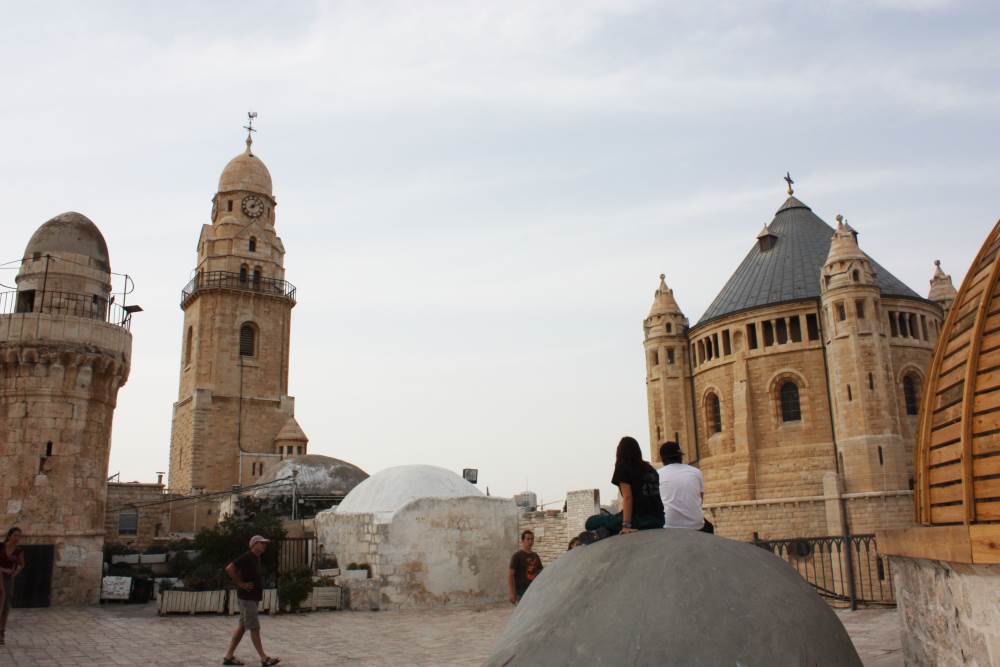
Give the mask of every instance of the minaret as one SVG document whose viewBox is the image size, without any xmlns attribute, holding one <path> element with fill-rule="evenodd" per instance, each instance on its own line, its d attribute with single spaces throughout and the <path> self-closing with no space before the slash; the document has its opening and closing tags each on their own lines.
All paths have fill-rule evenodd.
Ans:
<svg viewBox="0 0 1000 667">
<path fill-rule="evenodd" d="M 17 525 L 37 551 L 28 556 L 40 562 L 33 585 L 36 594 L 51 582 L 51 604 L 97 604 L 101 589 L 106 496 L 112 425 L 118 392 L 129 377 L 132 339 L 129 329 L 132 313 L 142 309 L 121 304 L 128 290 L 114 303 L 108 247 L 97 225 L 81 214 L 68 211 L 48 221 L 33 234 L 25 250 L 16 279 L 17 291 L 0 295 L 0 515 L 5 529 Z"/>
<path fill-rule="evenodd" d="M 265 464 L 278 462 L 282 456 L 275 439 L 294 414 L 294 399 L 288 395 L 289 352 L 291 312 L 296 303 L 296 288 L 284 280 L 284 247 L 274 228 L 276 202 L 268 169 L 252 151 L 252 140 L 248 135 L 245 151 L 230 161 L 221 174 L 218 191 L 212 199 L 211 224 L 203 225 L 198 242 L 195 276 L 183 290 L 180 305 L 184 312 L 179 395 L 173 411 L 169 485 L 172 492 L 184 494 L 228 490 L 234 485 L 252 485 L 263 473 Z M 298 443 L 305 454 L 305 441 Z"/>
<path fill-rule="evenodd" d="M 943 272 L 940 260 L 934 260 L 935 270 L 930 283 L 930 287 L 928 299 L 937 303 L 941 306 L 944 312 L 944 318 L 946 318 L 951 306 L 957 295 L 957 291 L 953 284 L 951 276 Z"/>
<path fill-rule="evenodd" d="M 661 273 L 659 286 L 655 293 L 653 305 L 644 323 L 644 342 L 647 372 L 647 391 L 650 431 L 650 460 L 659 464 L 659 447 L 662 442 L 675 440 L 679 442 L 685 454 L 685 461 L 691 463 L 697 460 L 692 402 L 691 370 L 689 360 L 687 335 L 688 321 L 675 301 L 672 290 L 665 284 L 665 275 Z"/>
<path fill-rule="evenodd" d="M 857 233 L 838 215 L 838 222 L 826 262 L 821 271 L 823 326 L 823 340 L 826 347 L 829 391 L 831 396 L 839 467 L 848 492 L 906 489 L 907 485 L 906 462 L 894 386 L 888 340 L 881 328 L 881 294 L 872 263 L 857 244 Z"/>
</svg>

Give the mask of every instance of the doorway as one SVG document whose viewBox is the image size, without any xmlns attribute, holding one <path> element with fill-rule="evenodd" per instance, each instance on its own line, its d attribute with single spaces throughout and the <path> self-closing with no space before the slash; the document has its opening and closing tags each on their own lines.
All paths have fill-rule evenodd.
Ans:
<svg viewBox="0 0 1000 667">
<path fill-rule="evenodd" d="M 22 545 L 25 563 L 25 567 L 15 580 L 12 604 L 13 608 L 40 607 L 50 607 L 54 559 L 54 545 Z"/>
</svg>

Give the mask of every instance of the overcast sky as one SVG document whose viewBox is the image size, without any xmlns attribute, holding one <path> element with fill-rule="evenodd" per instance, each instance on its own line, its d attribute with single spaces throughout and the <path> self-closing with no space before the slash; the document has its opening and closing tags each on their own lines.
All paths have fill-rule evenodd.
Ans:
<svg viewBox="0 0 1000 667">
<path fill-rule="evenodd" d="M 1 262 L 18 258 L 35 227 L 62 211 L 77 210 L 93 219 L 108 240 L 114 270 L 133 276 L 144 312 L 135 318 L 132 376 L 118 396 L 110 469 L 126 480 L 150 480 L 167 469 L 172 405 L 177 396 L 182 327 L 179 295 L 195 264 L 197 239 L 224 164 L 242 150 L 247 110 L 259 112 L 255 149 L 273 175 L 278 231 L 286 246 L 286 278 L 299 288 L 293 317 L 290 389 L 312 452 L 349 460 L 371 473 L 401 462 L 479 468 L 480 487 L 508 496 L 528 486 L 547 501 L 560 501 L 568 489 L 599 487 L 607 503 L 616 440 L 627 433 L 649 447 L 641 326 L 662 271 L 693 325 L 784 200 L 784 173 L 791 170 L 799 197 L 828 222 L 840 211 L 860 233 L 861 247 L 922 295 L 938 257 L 958 286 L 974 254 L 1000 214 L 1000 4 L 931 0 L 781 2 L 376 2 L 0 3 L 0 199 L 4 206 Z M 0 271 L 0 284 L 13 285 L 14 271 Z"/>
</svg>

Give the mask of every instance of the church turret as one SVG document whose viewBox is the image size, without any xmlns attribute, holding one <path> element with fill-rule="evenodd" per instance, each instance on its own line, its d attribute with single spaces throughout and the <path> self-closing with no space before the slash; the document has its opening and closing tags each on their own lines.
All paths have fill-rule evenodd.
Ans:
<svg viewBox="0 0 1000 667">
<path fill-rule="evenodd" d="M 291 312 L 296 303 L 296 288 L 284 280 L 284 246 L 275 231 L 275 202 L 269 170 L 252 150 L 252 140 L 248 137 L 245 150 L 224 167 L 213 202 L 210 224 L 202 225 L 197 251 L 197 265 L 192 279 L 182 292 L 180 305 L 184 313 L 179 396 L 174 406 L 169 483 L 172 491 L 183 493 L 219 491 L 256 482 L 264 474 L 265 464 L 279 462 L 282 453 L 276 440 L 294 414 L 294 399 L 288 395 L 289 355 Z"/>
<path fill-rule="evenodd" d="M 957 291 L 953 284 L 951 276 L 945 273 L 941 268 L 941 264 L 940 260 L 934 260 L 935 270 L 930 283 L 930 289 L 927 298 L 941 306 L 944 313 L 944 317 L 947 317 L 948 312 L 957 295 Z"/>
<path fill-rule="evenodd" d="M 873 263 L 858 246 L 856 233 L 841 216 L 837 216 L 838 222 L 827 259 L 821 271 L 821 296 L 823 312 L 823 340 L 827 350 L 828 380 L 833 407 L 834 432 L 838 456 L 838 465 L 848 492 L 877 491 L 907 488 L 906 461 L 892 373 L 892 361 L 888 340 L 881 327 L 882 295 Z"/>
<path fill-rule="evenodd" d="M 659 286 L 655 293 L 653 305 L 644 323 L 644 344 L 646 355 L 647 379 L 647 393 L 649 413 L 651 460 L 659 463 L 659 446 L 663 441 L 674 440 L 679 442 L 689 462 L 697 461 L 692 405 L 691 370 L 689 362 L 687 334 L 688 322 L 673 296 L 673 291 L 665 284 L 665 275 L 661 273 Z"/>
</svg>

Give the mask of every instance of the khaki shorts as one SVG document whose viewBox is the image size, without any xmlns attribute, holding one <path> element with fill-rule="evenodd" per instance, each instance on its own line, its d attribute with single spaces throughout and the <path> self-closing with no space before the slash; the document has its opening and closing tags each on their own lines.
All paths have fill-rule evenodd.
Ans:
<svg viewBox="0 0 1000 667">
<path fill-rule="evenodd" d="M 260 628 L 258 613 L 258 602 L 253 600 L 247 600 L 239 599 L 240 617 L 240 624 L 247 630 L 256 630 Z"/>
</svg>

